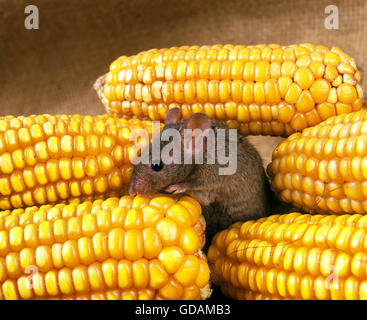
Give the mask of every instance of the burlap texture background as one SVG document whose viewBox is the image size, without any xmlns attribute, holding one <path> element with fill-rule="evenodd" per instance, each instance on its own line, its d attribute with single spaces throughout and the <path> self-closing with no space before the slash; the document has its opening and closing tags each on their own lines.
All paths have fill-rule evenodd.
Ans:
<svg viewBox="0 0 367 320">
<path fill-rule="evenodd" d="M 93 114 L 103 113 L 104 109 L 91 86 L 97 77 L 108 70 L 109 65 L 117 56 L 134 54 L 144 49 L 189 44 L 207 44 L 222 43 L 245 44 L 272 43 L 286 44 L 308 42 L 323 44 L 329 46 L 336 45 L 355 58 L 363 76 L 367 74 L 367 64 L 364 60 L 367 47 L 367 0 L 361 0 L 178 0 L 27 0 L 0 0 L 0 114 L 26 115 L 38 113 L 70 113 Z M 26 30 L 24 26 L 24 7 L 31 4 L 39 7 L 40 30 Z M 335 4 L 339 9 L 339 30 L 329 30 L 324 27 L 325 6 Z"/>
</svg>

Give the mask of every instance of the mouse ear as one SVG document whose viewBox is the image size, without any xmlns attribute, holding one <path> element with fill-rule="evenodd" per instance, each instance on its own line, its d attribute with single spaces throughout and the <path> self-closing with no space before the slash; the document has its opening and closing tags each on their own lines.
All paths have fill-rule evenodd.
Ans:
<svg viewBox="0 0 367 320">
<path fill-rule="evenodd" d="M 180 120 L 181 116 L 181 113 L 179 108 L 171 108 L 167 113 L 165 121 L 165 124 L 172 124 L 176 123 Z"/>
<path fill-rule="evenodd" d="M 204 131 L 210 128 L 212 123 L 211 122 L 210 118 L 205 114 L 201 113 L 194 113 L 187 119 L 185 128 L 188 129 L 194 130 L 197 129 Z"/>
<path fill-rule="evenodd" d="M 183 140 L 184 144 L 184 150 L 191 153 L 200 152 L 206 150 L 207 141 L 206 140 L 208 131 L 211 127 L 212 123 L 210 118 L 206 115 L 202 113 L 195 113 L 190 116 L 186 122 L 185 127 Z"/>
</svg>

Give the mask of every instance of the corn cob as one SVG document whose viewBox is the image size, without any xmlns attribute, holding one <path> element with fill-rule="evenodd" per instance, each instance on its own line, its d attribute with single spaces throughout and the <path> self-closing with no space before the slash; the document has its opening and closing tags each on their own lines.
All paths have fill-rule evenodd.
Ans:
<svg viewBox="0 0 367 320">
<path fill-rule="evenodd" d="M 257 220 L 236 223 L 226 230 L 219 232 L 213 240 L 208 252 L 208 260 L 210 264 L 213 282 L 220 286 L 225 294 L 236 299 L 323 299 L 332 300 L 351 299 L 367 299 L 367 241 L 367 216 L 357 214 L 351 215 L 315 215 L 295 213 L 280 215 L 275 215 Z"/>
<path fill-rule="evenodd" d="M 320 45 L 307 44 L 284 46 L 274 44 L 253 46 L 233 45 L 193 46 L 174 47 L 167 49 L 152 49 L 130 57 L 122 56 L 113 62 L 108 73 L 97 80 L 95 88 L 108 113 L 128 118 L 135 117 L 143 119 L 161 120 L 165 118 L 168 108 L 180 107 L 184 120 L 195 112 L 204 112 L 210 117 L 225 121 L 231 128 L 239 128 L 243 134 L 255 134 L 288 136 L 292 133 L 317 124 L 331 116 L 358 110 L 362 107 L 362 90 L 359 82 L 361 77 L 354 60 L 337 47 L 328 48 Z"/>
<path fill-rule="evenodd" d="M 153 197 L 126 196 L 81 203 L 48 205 L 0 212 L 0 299 L 65 299 L 195 299 L 206 298 L 210 293 L 209 284 L 209 269 L 205 257 L 201 252 L 205 239 L 205 221 L 201 213 L 201 207 L 197 201 L 189 197 L 177 198 L 157 195 Z"/>
<path fill-rule="evenodd" d="M 271 178 L 272 189 L 278 194 L 281 200 L 292 203 L 308 212 L 330 213 L 358 213 L 362 214 L 367 212 L 367 130 L 367 109 L 352 113 L 333 117 L 314 127 L 305 129 L 302 133 L 295 133 L 285 140 L 273 151 L 272 162 L 268 167 L 268 173 Z"/>
<path fill-rule="evenodd" d="M 99 116 L 95 117 L 75 115 L 71 116 L 63 115 L 54 116 L 48 115 L 21 117 L 8 116 L 0 118 L 0 209 L 10 209 L 56 202 L 75 197 L 92 197 L 96 195 L 111 195 L 120 194 L 128 185 L 133 167 L 130 161 L 130 156 L 134 148 L 134 141 L 129 141 L 133 130 L 145 129 L 151 138 L 153 125 L 150 121 L 130 120 L 114 118 L 109 116 Z M 144 147 L 150 142 L 140 138 L 137 146 Z"/>
</svg>

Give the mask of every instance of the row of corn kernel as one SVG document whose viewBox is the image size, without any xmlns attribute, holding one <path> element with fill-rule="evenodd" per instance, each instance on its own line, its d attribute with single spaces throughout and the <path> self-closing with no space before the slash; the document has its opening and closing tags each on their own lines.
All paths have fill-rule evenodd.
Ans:
<svg viewBox="0 0 367 320">
<path fill-rule="evenodd" d="M 147 123 L 132 119 L 128 120 L 119 118 L 114 118 L 107 115 L 87 116 L 77 114 L 73 115 L 57 115 L 41 114 L 43 115 L 20 116 L 16 117 L 11 115 L 0 117 L 0 132 L 5 133 L 7 130 L 12 129 L 18 130 L 23 128 L 27 128 L 29 129 L 24 131 L 30 140 L 37 141 L 42 138 L 54 135 L 60 135 L 69 134 L 73 136 L 80 134 L 90 134 L 105 135 L 117 137 L 119 134 L 118 128 L 129 128 L 130 126 L 140 128 Z M 149 130 L 149 123 L 146 129 Z"/>
<path fill-rule="evenodd" d="M 347 130 L 341 130 L 339 131 L 344 137 L 337 136 L 331 137 L 336 131 L 332 130 L 326 125 L 321 127 L 327 129 L 323 132 L 328 132 L 331 134 L 326 137 L 316 137 L 303 135 L 302 138 L 299 134 L 299 139 L 288 140 L 283 142 L 273 153 L 275 165 L 279 169 L 280 162 L 286 161 L 289 165 L 297 162 L 297 169 L 303 171 L 307 161 L 317 161 L 328 160 L 341 161 L 347 157 L 349 162 L 363 162 L 365 155 L 365 146 L 367 141 L 366 136 L 357 134 L 349 136 L 344 135 Z M 363 127 L 367 127 L 367 121 L 365 126 Z M 292 154 L 293 152 L 297 155 Z"/>
<path fill-rule="evenodd" d="M 134 148 L 132 146 L 126 147 L 121 147 L 117 146 L 112 153 L 112 157 L 107 153 L 101 153 L 96 156 L 75 157 L 73 158 L 62 157 L 59 159 L 54 159 L 48 156 L 42 162 L 37 160 L 33 162 L 33 166 L 24 163 L 23 158 L 13 158 L 7 153 L 0 155 L 0 172 L 2 180 L 1 183 L 1 194 L 6 195 L 10 195 L 13 191 L 20 192 L 26 189 L 32 189 L 37 183 L 43 185 L 50 182 L 53 183 L 63 180 L 79 180 L 85 177 L 94 178 L 99 175 L 108 175 L 117 168 L 123 171 L 123 168 L 128 168 L 130 164 L 129 156 L 131 156 L 131 151 L 129 155 L 129 149 Z M 19 159 L 23 162 L 19 163 Z M 14 165 L 11 161 L 14 160 Z"/>
<path fill-rule="evenodd" d="M 163 216 L 166 212 L 168 207 L 175 205 L 175 200 L 169 197 L 162 195 L 158 195 L 153 199 L 143 196 L 137 196 L 133 197 L 126 195 L 120 197 L 111 197 L 107 199 L 99 199 L 92 201 L 87 201 L 83 202 L 79 201 L 72 201 L 72 203 L 66 204 L 62 203 L 53 205 L 49 204 L 40 206 L 40 207 L 35 206 L 11 210 L 0 211 L 0 228 L 3 228 L 2 219 L 9 219 L 13 221 L 8 227 L 5 222 L 5 229 L 7 230 L 13 226 L 24 226 L 29 223 L 39 223 L 48 220 L 52 220 L 63 218 L 79 217 L 87 213 L 97 214 L 100 210 L 110 210 L 114 211 L 114 207 L 123 207 L 129 209 L 142 209 L 144 223 L 146 227 L 154 226 Z M 185 197 L 181 197 L 178 206 L 173 207 L 173 211 L 170 211 L 169 215 L 179 222 L 173 213 L 179 208 L 180 210 L 181 219 L 185 218 L 186 221 L 190 221 L 190 225 L 195 225 L 201 213 L 201 208 L 199 203 L 191 198 Z M 105 221 L 119 227 L 117 218 L 122 216 L 113 214 Z"/>
<path fill-rule="evenodd" d="M 365 214 L 367 210 L 367 200 L 359 200 L 351 199 L 347 197 L 341 198 L 336 198 L 327 194 L 314 196 L 297 190 L 291 190 L 287 189 L 281 191 L 279 195 L 280 199 L 285 202 L 293 202 L 300 208 L 308 212 L 328 213 L 332 212 L 338 214 L 348 213 L 352 213 Z M 361 194 L 360 192 L 359 198 Z"/>
<path fill-rule="evenodd" d="M 322 182 L 318 181 L 313 194 L 299 190 L 291 189 L 285 189 L 280 192 L 280 198 L 286 202 L 293 202 L 298 206 L 309 212 L 321 212 L 325 213 L 329 212 L 340 213 L 357 213 L 362 214 L 366 212 L 367 204 L 365 197 L 366 186 L 364 185 L 351 183 L 345 186 L 325 187 Z M 277 182 L 277 186 L 282 185 L 282 182 Z M 320 193 L 319 190 L 326 190 Z M 311 193 L 313 189 L 310 187 Z M 277 179 L 280 181 L 281 177 Z"/>
<path fill-rule="evenodd" d="M 1 209 L 19 208 L 26 206 L 40 205 L 46 203 L 52 203 L 73 198 L 80 197 L 84 198 L 89 196 L 106 194 L 111 195 L 114 193 L 120 194 L 126 190 L 132 171 L 132 165 L 127 165 L 113 169 L 110 173 L 106 174 L 97 173 L 95 177 L 85 177 L 79 180 L 71 179 L 68 181 L 61 181 L 50 182 L 48 175 L 46 170 L 41 171 L 42 176 L 37 169 L 44 169 L 43 165 L 37 165 L 34 171 L 30 170 L 24 171 L 24 181 L 20 172 L 15 172 L 9 177 L 0 176 L 0 191 L 3 195 L 0 200 L 0 205 Z M 41 178 L 44 183 L 36 187 L 35 184 L 39 182 Z M 58 171 L 53 171 L 54 175 Z M 29 184 L 33 187 L 28 188 Z"/>
<path fill-rule="evenodd" d="M 347 235 L 347 231 L 354 231 L 352 227 L 342 227 L 338 225 L 328 226 L 310 228 L 305 234 L 303 238 L 294 246 L 283 242 L 275 244 L 257 239 L 251 240 L 235 240 L 228 245 L 226 252 L 226 258 L 219 258 L 215 259 L 216 274 L 222 273 L 221 277 L 226 281 L 231 281 L 231 276 L 230 272 L 236 272 L 245 278 L 250 267 L 263 267 L 269 270 L 274 268 L 296 273 L 301 275 L 306 274 L 328 277 L 330 274 L 330 268 L 334 267 L 334 274 L 339 277 L 345 277 L 350 274 L 354 276 L 362 279 L 366 277 L 367 254 L 364 252 L 358 252 L 354 254 L 349 254 L 342 251 L 350 249 L 349 246 L 341 243 L 342 238 L 348 241 L 354 235 Z M 331 247 L 325 250 L 321 242 L 327 240 L 327 234 L 331 235 L 338 232 L 342 235 L 337 240 L 335 248 Z M 315 236 L 317 240 L 312 244 L 311 236 Z M 355 240 L 361 240 L 361 236 L 359 231 L 359 239 L 355 236 Z M 306 227 L 300 225 L 298 229 Z M 238 270 L 238 268 L 243 268 L 243 270 Z M 340 252 L 334 249 L 340 249 Z M 232 270 L 233 267 L 236 271 Z"/>
<path fill-rule="evenodd" d="M 290 77 L 282 77 L 278 79 L 268 79 L 263 82 L 256 82 L 240 80 L 210 80 L 202 79 L 195 81 L 191 80 L 185 81 L 157 81 L 152 84 L 124 84 L 108 85 L 104 86 L 103 97 L 109 101 L 130 101 L 145 102 L 149 104 L 164 103 L 183 103 L 188 104 L 209 102 L 215 103 L 232 101 L 248 105 L 254 103 L 259 105 L 264 104 L 274 105 L 283 102 L 295 105 L 297 111 L 302 112 L 308 112 L 317 104 L 328 102 L 334 104 L 339 102 L 339 108 L 344 105 L 355 106 L 361 103 L 363 95 L 362 90 L 359 85 L 342 82 L 333 88 L 328 81 L 324 79 L 313 80 L 313 75 L 305 84 L 303 79 L 293 82 Z M 304 69 L 297 69 L 296 75 Z"/>
<path fill-rule="evenodd" d="M 18 227 L 13 231 L 17 236 L 16 241 L 33 247 L 39 244 L 51 244 L 54 239 L 61 243 L 67 240 L 75 240 L 82 236 L 91 236 L 93 232 L 108 232 L 113 228 L 126 228 L 126 230 L 148 228 L 146 236 L 150 234 L 149 228 L 155 227 L 162 238 L 156 240 L 164 245 L 175 245 L 182 244 L 185 252 L 195 253 L 203 242 L 198 236 L 191 237 L 198 229 L 193 230 L 200 224 L 197 208 L 190 202 L 184 199 L 170 208 L 166 213 L 153 202 L 152 204 L 146 203 L 142 210 L 135 206 L 129 210 L 119 207 L 119 203 L 125 206 L 128 196 L 124 196 L 118 202 L 118 198 L 111 198 L 105 201 L 99 200 L 78 204 L 74 203 L 69 205 L 59 204 L 54 206 L 48 205 L 39 207 L 32 207 L 3 212 L 0 216 L 0 227 L 4 230 L 1 234 L 5 237 L 2 246 L 2 252 L 9 252 L 15 245 L 8 238 L 6 230 Z M 189 234 L 196 248 L 189 247 L 185 240 Z M 32 234 L 25 230 L 30 225 L 38 230 Z M 135 235 L 140 238 L 145 236 L 139 233 Z M 109 209 L 111 205 L 117 206 L 113 210 Z M 165 234 L 166 230 L 170 230 L 170 234 Z M 33 236 L 27 240 L 26 235 Z"/>
<path fill-rule="evenodd" d="M 152 260 L 140 259 L 131 263 L 129 260 L 119 260 L 109 259 L 102 262 L 96 262 L 88 266 L 80 265 L 73 268 L 69 268 L 65 267 L 58 270 L 54 269 L 47 272 L 36 272 L 31 275 L 33 285 L 29 286 L 29 275 L 20 276 L 17 281 L 9 279 L 2 283 L 0 293 L 0 298 L 11 299 L 32 299 L 36 297 L 55 297 L 88 294 L 98 291 L 119 289 L 117 290 L 127 290 L 131 288 L 136 288 L 136 290 L 147 290 L 148 296 L 141 296 L 141 297 L 153 299 L 155 295 L 163 299 L 181 299 L 185 298 L 200 299 L 200 288 L 204 287 L 208 277 L 208 271 L 206 265 L 203 260 L 190 255 L 175 273 L 171 274 L 165 270 L 164 266 L 158 259 Z"/>
<path fill-rule="evenodd" d="M 304 56 L 294 62 L 290 61 L 269 62 L 264 60 L 254 62 L 241 60 L 228 61 L 206 60 L 207 59 L 193 61 L 177 60 L 164 64 L 158 63 L 153 66 L 147 66 L 144 68 L 141 66 L 127 67 L 121 70 L 117 69 L 113 69 L 106 77 L 105 82 L 110 85 L 115 85 L 119 83 L 124 83 L 135 84 L 139 83 L 146 84 L 152 84 L 158 81 L 185 81 L 202 79 L 205 80 L 239 80 L 265 82 L 270 79 L 277 79 L 280 77 L 286 77 L 293 78 L 303 89 L 307 89 L 306 84 L 312 81 L 323 77 L 335 86 L 342 81 L 354 85 L 360 81 L 360 74 L 353 64 L 341 63 L 338 55 L 330 52 L 339 60 L 332 63 L 325 58 L 325 61 L 315 61 L 309 56 Z"/>
<path fill-rule="evenodd" d="M 96 261 L 109 261 L 112 259 L 117 259 L 130 264 L 142 259 L 146 261 L 157 258 L 166 271 L 173 274 L 184 264 L 199 271 L 200 264 L 200 260 L 190 254 L 186 255 L 180 247 L 172 246 L 162 248 L 162 244 L 155 241 L 160 236 L 151 234 L 151 230 L 147 230 L 148 238 L 135 238 L 137 231 L 131 230 L 126 230 L 125 244 L 117 244 L 118 240 L 124 241 L 118 230 L 113 230 L 110 235 L 100 232 L 95 234 L 92 239 L 87 237 L 82 237 L 78 240 L 68 240 L 63 243 L 55 243 L 51 246 L 43 245 L 39 245 L 35 248 L 32 247 L 23 249 L 18 252 L 1 253 L 0 264 L 0 284 L 7 279 L 17 279 L 31 268 L 34 268 L 41 272 L 47 272 L 53 269 L 60 269 L 64 267 L 73 268 L 79 265 L 89 265 Z M 155 242 L 148 251 L 144 252 L 137 246 L 142 245 L 135 240 L 142 242 L 153 240 Z M 34 224 L 25 231 L 30 232 L 35 231 Z M 112 240 L 113 248 L 107 248 Z M 122 254 L 117 249 L 124 251 Z M 134 248 L 138 252 L 133 252 Z"/>
<path fill-rule="evenodd" d="M 272 62 L 294 61 L 308 55 L 312 61 L 323 62 L 327 64 L 336 65 L 340 63 L 349 63 L 354 61 L 351 58 L 337 47 L 328 48 L 321 45 L 315 45 L 308 43 L 298 45 L 292 45 L 284 47 L 277 44 L 248 46 L 240 45 L 230 45 L 198 46 L 187 46 L 158 49 L 152 49 L 147 51 L 143 51 L 134 56 L 130 57 L 123 56 L 116 60 L 110 67 L 111 71 L 117 70 L 128 67 L 143 64 L 153 65 L 162 62 L 166 63 L 177 60 L 184 60 L 188 61 L 205 59 L 222 61 L 229 60 L 239 60 L 255 62 L 261 60 L 265 60 Z"/>
<path fill-rule="evenodd" d="M 278 271 L 274 269 L 269 270 L 257 269 L 251 268 L 251 279 L 249 283 L 250 289 L 245 289 L 236 286 L 231 283 L 225 282 L 221 284 L 221 289 L 225 295 L 240 300 L 275 300 L 279 299 L 328 300 L 363 300 L 367 299 L 367 281 L 360 281 L 352 276 L 345 279 L 341 279 L 337 282 L 330 284 L 328 278 L 323 277 L 301 276 L 296 274 L 283 271 Z M 277 283 L 282 284 L 277 286 Z M 266 281 L 262 278 L 265 277 Z"/>
<path fill-rule="evenodd" d="M 184 254 L 192 254 L 198 251 L 200 247 L 200 240 L 198 236 L 192 237 L 195 232 L 192 228 L 184 228 L 180 235 L 172 237 L 165 235 L 167 225 L 163 219 L 157 226 L 157 230 L 151 227 L 134 230 L 124 230 L 120 228 L 114 228 L 108 232 L 102 232 L 91 229 L 94 225 L 83 227 L 87 230 L 81 230 L 81 218 L 72 218 L 67 222 L 61 218 L 52 223 L 48 221 L 43 222 L 39 225 L 31 224 L 24 227 L 14 227 L 7 232 L 1 230 L 0 238 L 3 242 L 0 248 L 0 254 L 5 258 L 0 258 L 2 273 L 0 279 L 5 279 L 6 275 L 12 278 L 16 278 L 30 265 L 36 265 L 42 272 L 55 268 L 60 268 L 64 266 L 73 267 L 81 263 L 86 264 L 94 259 L 101 261 L 110 257 L 118 259 L 125 258 L 132 261 L 143 257 L 150 259 L 157 257 L 163 261 L 170 255 L 175 255 L 177 259 L 175 263 L 181 261 Z M 89 215 L 82 222 L 92 224 L 94 217 Z M 93 236 L 82 236 L 81 234 L 89 234 L 96 232 Z M 162 250 L 162 246 L 172 245 L 171 247 L 167 247 Z M 176 248 L 175 244 L 181 246 Z"/>
<path fill-rule="evenodd" d="M 61 121 L 54 125 L 47 121 L 43 126 L 35 124 L 29 128 L 25 127 L 18 129 L 5 129 L 0 134 L 0 152 L 11 152 L 18 149 L 23 149 L 32 146 L 34 147 L 29 150 L 30 156 L 37 157 L 42 161 L 45 152 L 49 151 L 51 156 L 82 156 L 89 152 L 94 155 L 103 152 L 107 153 L 111 152 L 117 143 L 124 144 L 129 141 L 129 137 L 132 129 L 145 129 L 149 135 L 152 131 L 150 122 L 147 126 L 132 125 L 134 127 L 120 127 L 116 126 L 113 130 L 109 130 L 111 126 L 104 128 L 87 131 L 77 129 L 72 133 L 67 126 L 65 127 Z M 105 122 L 98 122 L 101 124 L 105 125 Z M 62 130 L 58 130 L 62 124 Z M 47 130 L 42 130 L 47 126 Z M 142 124 L 145 123 L 138 121 Z"/>
<path fill-rule="evenodd" d="M 310 180 L 320 180 L 324 183 L 342 184 L 344 182 L 364 182 L 366 178 L 366 170 L 364 166 L 366 162 L 366 157 L 360 157 L 356 156 L 351 158 L 347 157 L 343 158 L 321 159 L 318 157 L 312 156 L 308 158 L 304 155 L 296 156 L 288 155 L 274 160 L 269 170 L 279 170 L 274 178 L 274 180 L 281 178 L 276 176 L 277 175 L 282 173 L 282 179 L 285 178 L 289 181 L 293 180 L 292 184 L 300 186 L 303 182 L 308 184 Z M 349 154 L 345 152 L 345 155 Z"/>
<path fill-rule="evenodd" d="M 203 104 L 199 103 L 181 105 L 176 103 L 167 104 L 163 103 L 155 104 L 148 104 L 144 102 L 132 101 L 115 101 L 107 107 L 108 112 L 115 116 L 134 117 L 157 120 L 164 119 L 167 112 L 170 108 L 180 107 L 184 119 L 188 118 L 193 112 L 202 112 L 206 114 L 210 117 L 214 117 L 218 119 L 230 119 L 226 121 L 231 123 L 233 128 L 246 127 L 242 133 L 250 132 L 253 134 L 259 134 L 263 130 L 272 134 L 281 135 L 289 135 L 305 127 L 314 125 L 325 119 L 329 116 L 339 113 L 345 112 L 345 104 L 338 103 L 334 106 L 333 104 L 327 102 L 318 104 L 315 109 L 304 113 L 296 112 L 295 107 L 286 103 L 281 103 L 272 106 L 266 105 L 248 105 L 232 102 L 214 104 L 210 103 Z M 350 111 L 360 109 L 360 99 L 359 102 L 352 106 Z M 268 128 L 270 125 L 275 128 Z M 267 120 L 271 116 L 271 121 Z M 123 114 L 120 113 L 123 109 Z"/>
</svg>

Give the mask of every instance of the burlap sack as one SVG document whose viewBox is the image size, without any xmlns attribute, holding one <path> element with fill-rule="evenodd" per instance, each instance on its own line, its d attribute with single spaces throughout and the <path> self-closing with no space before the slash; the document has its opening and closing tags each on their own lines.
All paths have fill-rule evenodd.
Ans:
<svg viewBox="0 0 367 320">
<path fill-rule="evenodd" d="M 148 48 L 190 44 L 207 44 L 222 43 L 245 44 L 272 43 L 286 44 L 308 42 L 324 44 L 328 46 L 337 45 L 355 58 L 363 76 L 367 67 L 364 58 L 367 46 L 366 36 L 367 30 L 367 0 L 261 0 L 110 0 L 26 0 L 1 0 L 0 5 L 1 18 L 0 27 L 0 114 L 26 115 L 38 113 L 70 113 L 95 114 L 105 112 L 92 87 L 97 77 L 107 71 L 110 63 L 120 55 L 131 55 Z M 39 8 L 39 30 L 27 30 L 24 25 L 24 21 L 27 16 L 24 12 L 25 7 L 31 4 Z M 325 7 L 332 4 L 339 8 L 339 30 L 330 30 L 325 28 Z"/>
</svg>

